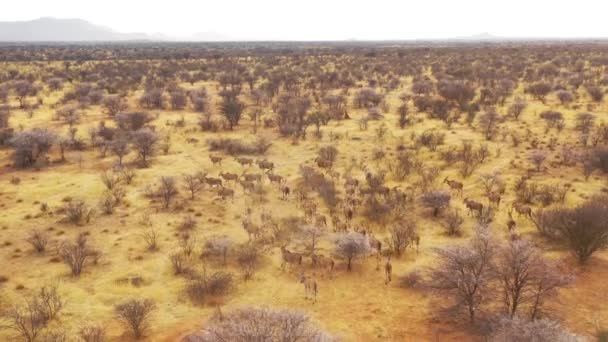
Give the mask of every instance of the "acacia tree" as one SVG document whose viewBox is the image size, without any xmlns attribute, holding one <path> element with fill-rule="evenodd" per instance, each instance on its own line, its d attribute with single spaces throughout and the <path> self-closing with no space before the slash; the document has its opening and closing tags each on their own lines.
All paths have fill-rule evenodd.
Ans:
<svg viewBox="0 0 608 342">
<path fill-rule="evenodd" d="M 493 274 L 493 260 L 496 250 L 494 239 L 490 236 L 488 227 L 479 227 L 475 235 L 467 245 L 434 249 L 439 258 L 438 266 L 431 271 L 431 286 L 437 290 L 454 297 L 458 304 L 463 304 L 467 309 L 470 322 L 474 323 L 478 309 L 487 300 Z"/>
<path fill-rule="evenodd" d="M 158 135 L 153 131 L 147 128 L 143 128 L 136 131 L 131 134 L 131 141 L 138 153 L 142 163 L 145 166 L 147 166 L 148 158 L 153 155 L 155 151 L 155 147 L 158 141 Z"/>
<path fill-rule="evenodd" d="M 245 108 L 245 104 L 240 101 L 235 97 L 224 97 L 220 105 L 220 110 L 228 122 L 229 124 L 230 130 L 232 130 L 234 126 L 238 125 L 242 115 L 243 111 Z"/>
<path fill-rule="evenodd" d="M 346 260 L 347 264 L 347 270 L 350 271 L 352 270 L 352 260 L 369 252 L 370 249 L 369 242 L 365 236 L 359 233 L 355 232 L 348 232 L 346 233 L 341 233 L 334 237 L 335 253 L 339 255 Z"/>
<path fill-rule="evenodd" d="M 14 157 L 16 167 L 27 167 L 34 164 L 44 155 L 48 152 L 57 140 L 57 135 L 48 129 L 41 129 L 36 128 L 18 133 L 8 142 L 14 149 Z"/>
</svg>

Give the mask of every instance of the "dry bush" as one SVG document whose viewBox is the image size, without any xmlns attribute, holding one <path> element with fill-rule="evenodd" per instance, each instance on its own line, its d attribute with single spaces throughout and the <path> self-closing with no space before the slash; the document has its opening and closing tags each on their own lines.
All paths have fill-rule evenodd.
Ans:
<svg viewBox="0 0 608 342">
<path fill-rule="evenodd" d="M 420 198 L 420 202 L 426 207 L 433 209 L 433 215 L 434 217 L 438 216 L 440 210 L 449 206 L 451 198 L 451 195 L 446 191 L 438 190 L 430 191 L 423 194 Z"/>
<path fill-rule="evenodd" d="M 169 259 L 171 263 L 172 268 L 175 275 L 189 275 L 192 271 L 190 264 L 190 258 L 185 253 L 181 252 L 177 252 L 172 254 Z"/>
<path fill-rule="evenodd" d="M 563 329 L 557 322 L 544 319 L 529 321 L 517 317 L 513 318 L 506 317 L 499 320 L 497 324 L 492 328 L 492 332 L 489 337 L 489 341 L 494 342 L 505 342 L 509 341 L 528 342 L 543 342 L 556 341 L 581 342 L 587 339 L 573 334 Z"/>
<path fill-rule="evenodd" d="M 261 259 L 261 255 L 259 247 L 256 245 L 248 243 L 242 245 L 237 249 L 236 254 L 236 259 L 240 267 L 242 268 L 245 280 L 251 279 L 255 270 L 259 266 Z"/>
<path fill-rule="evenodd" d="M 94 209 L 89 207 L 83 200 L 71 200 L 64 205 L 64 209 L 67 221 L 75 225 L 85 224 L 89 223 L 91 218 L 94 214 Z"/>
<path fill-rule="evenodd" d="M 194 342 L 214 342 L 227 341 L 238 342 L 261 341 L 306 342 L 329 342 L 337 340 L 317 327 L 307 315 L 301 312 L 292 310 L 282 310 L 266 308 L 251 308 L 239 309 L 215 317 L 205 327 L 200 334 L 189 337 Z"/>
<path fill-rule="evenodd" d="M 120 304 L 116 305 L 114 309 L 117 319 L 131 330 L 135 338 L 137 339 L 141 338 L 149 326 L 149 322 L 151 314 L 156 308 L 155 303 L 149 299 L 130 299 Z"/>
<path fill-rule="evenodd" d="M 87 325 L 80 328 L 78 332 L 78 335 L 83 342 L 106 342 L 106 335 L 105 328 L 100 325 Z"/>
<path fill-rule="evenodd" d="M 457 208 L 452 208 L 445 213 L 443 218 L 442 225 L 446 231 L 447 234 L 451 236 L 459 236 L 461 233 L 461 227 L 464 221 L 464 219 L 461 214 L 460 210 L 456 209 Z"/>
<path fill-rule="evenodd" d="M 32 231 L 31 231 L 28 236 L 26 240 L 34 249 L 37 253 L 42 253 L 45 251 L 49 241 L 49 237 L 46 233 L 36 229 Z"/>
<path fill-rule="evenodd" d="M 196 276 L 189 280 L 188 284 L 186 286 L 186 292 L 193 303 L 198 305 L 202 305 L 206 303 L 208 299 L 217 296 L 221 296 L 229 293 L 233 287 L 233 279 L 232 274 L 224 272 L 216 272 L 209 276 L 208 277 L 205 273 L 201 275 Z"/>
<path fill-rule="evenodd" d="M 86 236 L 81 232 L 77 237 L 75 242 L 64 241 L 58 248 L 58 253 L 62 259 L 69 267 L 73 276 L 79 276 L 86 265 L 90 261 L 96 262 L 99 256 L 99 252 L 89 247 Z"/>
<path fill-rule="evenodd" d="M 410 222 L 404 221 L 390 228 L 389 233 L 390 233 L 389 237 L 386 241 L 388 247 L 396 257 L 400 257 L 409 246 L 413 243 L 415 243 L 415 239 L 417 238 L 416 227 L 414 223 Z"/>
<path fill-rule="evenodd" d="M 259 138 L 253 142 L 245 142 L 239 139 L 227 138 L 215 138 L 207 140 L 207 143 L 211 151 L 222 151 L 227 154 L 232 155 L 239 155 L 243 154 L 252 155 L 264 155 L 270 147 L 272 143 L 263 138 Z"/>
<path fill-rule="evenodd" d="M 157 231 L 149 227 L 142 235 L 144 240 L 146 244 L 146 247 L 148 251 L 156 251 L 159 249 L 159 245 L 158 241 L 159 237 Z"/>
<path fill-rule="evenodd" d="M 569 248 L 577 258 L 580 263 L 586 263 L 591 256 L 596 252 L 608 247 L 608 199 L 604 196 L 596 196 L 573 208 L 558 208 L 538 211 L 532 215 L 533 221 L 540 232 L 546 236 L 556 239 L 562 240 Z"/>
</svg>

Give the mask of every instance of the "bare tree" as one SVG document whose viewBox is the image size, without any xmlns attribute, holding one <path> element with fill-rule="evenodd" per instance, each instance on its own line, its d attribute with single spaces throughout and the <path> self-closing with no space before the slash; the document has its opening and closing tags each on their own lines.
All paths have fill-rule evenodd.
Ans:
<svg viewBox="0 0 608 342">
<path fill-rule="evenodd" d="M 466 246 L 455 246 L 435 249 L 439 259 L 439 265 L 431 271 L 431 286 L 439 291 L 444 292 L 454 297 L 459 305 L 464 305 L 467 309 L 470 322 L 474 323 L 478 309 L 488 298 L 487 293 L 490 289 L 493 271 L 492 259 L 495 253 L 495 243 L 490 235 L 487 227 L 478 227 L 476 234 Z"/>
<path fill-rule="evenodd" d="M 139 155 L 143 165 L 147 167 L 148 158 L 154 154 L 155 148 L 158 141 L 158 136 L 155 132 L 147 128 L 143 128 L 132 133 L 132 142 Z"/>
<path fill-rule="evenodd" d="M 80 328 L 78 332 L 78 336 L 85 342 L 102 342 L 106 341 L 106 337 L 105 328 L 100 325 L 87 325 Z"/>
<path fill-rule="evenodd" d="M 163 205 L 166 210 L 170 205 L 174 197 L 178 195 L 179 193 L 176 183 L 174 178 L 169 176 L 164 176 L 160 178 L 160 183 L 158 187 L 158 194 L 163 201 Z"/>
<path fill-rule="evenodd" d="M 195 174 L 187 174 L 183 176 L 184 186 L 186 190 L 190 193 L 190 197 L 192 200 L 195 199 L 197 193 L 201 191 L 203 187 L 203 182 L 202 184 L 201 180 L 199 176 Z"/>
<path fill-rule="evenodd" d="M 483 114 L 479 118 L 479 125 L 482 130 L 486 140 L 492 140 L 497 133 L 498 127 L 503 120 L 500 114 L 493 108 L 488 110 Z"/>
<path fill-rule="evenodd" d="M 130 299 L 115 306 L 116 318 L 129 328 L 131 329 L 135 338 L 140 339 L 148 328 L 150 317 L 156 306 L 152 300 L 148 299 Z"/>
<path fill-rule="evenodd" d="M 540 150 L 536 150 L 538 151 L 535 151 L 531 154 L 530 159 L 535 166 L 537 172 L 540 172 L 543 164 L 548 156 L 548 152 Z"/>
<path fill-rule="evenodd" d="M 123 98 L 117 95 L 105 95 L 102 101 L 102 106 L 107 116 L 113 117 L 122 112 L 127 111 L 128 107 L 127 103 L 125 102 Z"/>
<path fill-rule="evenodd" d="M 341 256 L 347 263 L 347 270 L 352 271 L 352 260 L 366 254 L 370 251 L 369 241 L 365 235 L 355 232 L 339 233 L 334 237 L 335 253 Z"/>
</svg>

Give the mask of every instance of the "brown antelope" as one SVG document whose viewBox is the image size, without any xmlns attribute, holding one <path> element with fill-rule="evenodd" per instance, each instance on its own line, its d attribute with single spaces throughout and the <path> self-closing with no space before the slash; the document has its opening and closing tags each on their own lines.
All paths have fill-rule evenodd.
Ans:
<svg viewBox="0 0 608 342">
<path fill-rule="evenodd" d="M 242 157 L 237 157 L 236 160 L 241 166 L 245 166 L 245 165 L 249 166 L 253 165 L 253 159 Z"/>
<path fill-rule="evenodd" d="M 365 236 L 367 238 L 369 246 L 374 250 L 376 251 L 378 258 L 381 254 L 382 244 L 382 242 L 375 238 L 372 233 L 368 234 L 366 230 L 364 229 L 361 234 Z"/>
<path fill-rule="evenodd" d="M 260 236 L 262 232 L 262 228 L 259 226 L 255 224 L 248 219 L 246 219 L 242 221 L 242 225 L 243 229 L 247 232 L 250 240 L 254 240 Z"/>
<path fill-rule="evenodd" d="M 483 204 L 467 198 L 466 197 L 463 201 L 468 210 L 468 214 L 470 215 L 475 211 L 477 212 L 479 216 L 481 216 L 483 209 Z"/>
<path fill-rule="evenodd" d="M 221 187 L 218 191 L 218 195 L 224 200 L 229 197 L 233 200 L 234 198 L 234 190 L 233 190 L 229 188 Z"/>
<path fill-rule="evenodd" d="M 388 284 L 392 279 L 392 265 L 391 260 L 389 255 L 384 267 L 385 279 L 385 284 Z"/>
<path fill-rule="evenodd" d="M 359 180 L 355 178 L 353 178 L 349 176 L 349 177 L 346 178 L 345 182 L 345 186 L 349 186 L 355 188 L 357 188 L 359 184 Z"/>
<path fill-rule="evenodd" d="M 257 164 L 259 168 L 266 171 L 267 172 L 272 171 L 274 168 L 274 163 L 271 162 L 264 159 L 265 160 L 257 161 Z"/>
<path fill-rule="evenodd" d="M 259 183 L 262 179 L 262 176 L 259 174 L 243 174 L 242 177 L 246 180 L 244 181 L 253 182 L 258 181 Z"/>
<path fill-rule="evenodd" d="M 281 187 L 281 191 L 282 197 L 283 200 L 287 199 L 291 191 L 290 187 L 286 185 L 285 185 Z"/>
<path fill-rule="evenodd" d="M 325 216 L 321 214 L 317 214 L 314 219 L 315 225 L 325 227 L 327 226 L 327 220 Z"/>
<path fill-rule="evenodd" d="M 378 194 L 379 194 L 386 198 L 387 197 L 389 196 L 391 189 L 385 186 L 379 186 L 377 190 Z"/>
<path fill-rule="evenodd" d="M 507 222 L 507 226 L 509 233 L 512 233 L 516 226 L 516 223 L 512 216 L 512 208 L 508 213 L 509 220 Z"/>
<path fill-rule="evenodd" d="M 326 257 L 322 255 L 313 254 L 311 257 L 311 260 L 313 268 L 319 267 L 322 268 L 327 268 L 331 273 L 334 269 L 335 265 L 335 261 L 330 257 Z"/>
<path fill-rule="evenodd" d="M 210 160 L 211 160 L 214 165 L 217 164 L 221 165 L 222 159 L 224 158 L 217 156 L 209 155 Z"/>
<path fill-rule="evenodd" d="M 495 192 L 492 192 L 487 195 L 489 203 L 492 205 L 494 205 L 498 208 L 499 208 L 501 200 L 501 196 L 500 194 Z"/>
<path fill-rule="evenodd" d="M 237 174 L 232 173 L 228 173 L 220 172 L 220 177 L 227 181 L 235 181 L 235 183 L 238 179 L 239 178 Z"/>
<path fill-rule="evenodd" d="M 317 300 L 318 286 L 316 281 L 314 278 L 306 276 L 304 273 L 301 273 L 300 278 L 300 283 L 304 284 L 305 290 L 305 298 L 306 300 L 311 299 L 315 304 Z"/>
<path fill-rule="evenodd" d="M 249 181 L 239 181 L 239 183 L 242 187 L 244 191 L 249 192 L 253 192 L 255 188 L 255 184 L 253 182 Z"/>
<path fill-rule="evenodd" d="M 516 202 L 515 202 L 513 203 L 512 204 L 512 208 L 517 212 L 519 216 L 524 215 L 528 216 L 530 218 L 532 213 L 532 209 L 530 207 L 520 203 Z"/>
<path fill-rule="evenodd" d="M 222 186 L 222 180 L 219 178 L 209 177 L 205 177 L 204 179 L 207 184 L 211 186 Z"/>
<path fill-rule="evenodd" d="M 444 180 L 444 183 L 448 184 L 451 189 L 456 192 L 457 195 L 461 195 L 463 190 L 463 183 L 453 180 L 449 180 L 447 176 Z"/>
<path fill-rule="evenodd" d="M 415 243 L 416 249 L 416 253 L 419 254 L 420 237 L 414 230 L 411 234 L 410 239 L 411 243 L 412 241 L 414 245 Z"/>
<path fill-rule="evenodd" d="M 296 253 L 289 251 L 284 245 L 282 246 L 281 247 L 282 259 L 281 268 L 284 269 L 285 265 L 289 264 L 292 265 L 292 264 L 301 265 L 302 263 L 302 255 L 298 253 Z"/>
<path fill-rule="evenodd" d="M 268 173 L 267 176 L 271 183 L 276 183 L 274 184 L 280 185 L 284 182 L 284 178 L 282 176 L 271 173 Z"/>
<path fill-rule="evenodd" d="M 314 160 L 315 162 L 319 168 L 324 168 L 328 169 L 332 167 L 333 163 L 330 161 L 323 158 L 318 157 Z"/>
</svg>

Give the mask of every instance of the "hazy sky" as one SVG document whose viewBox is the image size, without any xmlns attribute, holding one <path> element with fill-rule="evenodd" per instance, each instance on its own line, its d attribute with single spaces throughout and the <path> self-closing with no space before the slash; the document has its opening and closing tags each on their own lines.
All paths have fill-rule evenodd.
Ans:
<svg viewBox="0 0 608 342">
<path fill-rule="evenodd" d="M 62 18 L 80 18 L 124 32 L 162 33 L 182 36 L 198 32 L 216 32 L 236 39 L 319 40 L 342 39 L 418 39 L 468 36 L 486 32 L 499 36 L 512 37 L 608 37 L 608 26 L 605 19 L 608 14 L 608 0 L 581 0 L 573 1 L 551 0 L 416 0 L 376 0 L 360 1 L 304 0 L 298 1 L 276 0 L 96 0 L 3 0 L 0 21 L 28 20 L 46 16 Z"/>
</svg>

